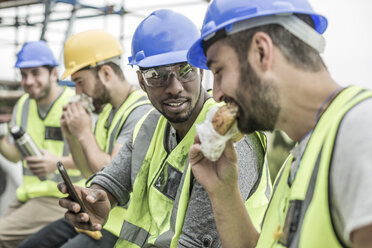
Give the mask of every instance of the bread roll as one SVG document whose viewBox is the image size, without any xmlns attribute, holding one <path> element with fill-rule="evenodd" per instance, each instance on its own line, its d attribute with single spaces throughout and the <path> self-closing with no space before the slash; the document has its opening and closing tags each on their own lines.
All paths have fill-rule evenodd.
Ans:
<svg viewBox="0 0 372 248">
<path fill-rule="evenodd" d="M 87 95 L 83 94 L 78 94 L 69 98 L 69 103 L 75 102 L 79 102 L 86 111 L 90 113 L 94 111 L 95 109 L 94 105 L 93 104 L 93 99 Z"/>
<path fill-rule="evenodd" d="M 237 115 L 239 110 L 238 105 L 234 102 L 228 102 L 227 104 L 219 108 L 216 112 L 212 119 L 212 123 L 213 127 L 218 134 L 222 135 L 222 136 L 226 134 L 234 124 L 236 121 Z M 234 142 L 236 142 L 243 138 L 245 136 L 241 132 L 237 132 L 232 138 Z"/>
<path fill-rule="evenodd" d="M 213 117 L 212 122 L 213 127 L 217 133 L 221 135 L 225 135 L 227 132 L 232 126 L 236 119 L 238 111 L 238 106 L 233 102 L 228 102 L 227 104 L 219 108 Z"/>
</svg>

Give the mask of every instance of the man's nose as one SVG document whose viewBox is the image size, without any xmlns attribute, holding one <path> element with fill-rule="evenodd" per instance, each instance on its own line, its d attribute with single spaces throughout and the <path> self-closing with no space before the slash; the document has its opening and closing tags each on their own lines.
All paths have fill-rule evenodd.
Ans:
<svg viewBox="0 0 372 248">
<path fill-rule="evenodd" d="M 216 102 L 220 102 L 223 101 L 224 97 L 224 93 L 223 93 L 219 84 L 214 80 L 213 85 L 213 97 Z"/>
<path fill-rule="evenodd" d="M 75 85 L 75 90 L 76 94 L 82 94 L 83 92 L 82 91 L 82 87 L 81 87 L 77 85 Z"/>
<path fill-rule="evenodd" d="M 167 88 L 166 90 L 171 93 L 176 95 L 183 91 L 183 85 L 173 73 L 168 77 Z"/>
<path fill-rule="evenodd" d="M 24 85 L 29 86 L 35 83 L 36 80 L 35 80 L 34 76 L 30 75 L 27 75 L 22 77 L 22 81 L 24 82 Z"/>
</svg>

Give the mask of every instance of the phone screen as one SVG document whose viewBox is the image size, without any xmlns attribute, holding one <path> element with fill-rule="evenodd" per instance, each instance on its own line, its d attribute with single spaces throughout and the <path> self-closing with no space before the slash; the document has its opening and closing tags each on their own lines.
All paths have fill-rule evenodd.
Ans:
<svg viewBox="0 0 372 248">
<path fill-rule="evenodd" d="M 81 207 L 80 213 L 81 212 L 83 212 L 88 213 L 84 204 L 81 200 L 76 191 L 68 175 L 66 170 L 63 165 L 59 160 L 57 163 L 57 167 L 67 187 L 68 191 L 69 194 L 73 201 L 77 202 Z"/>
</svg>

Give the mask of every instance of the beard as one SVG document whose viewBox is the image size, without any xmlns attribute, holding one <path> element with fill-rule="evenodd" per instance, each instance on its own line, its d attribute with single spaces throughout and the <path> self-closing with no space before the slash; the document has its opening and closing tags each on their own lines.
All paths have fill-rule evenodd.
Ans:
<svg viewBox="0 0 372 248">
<path fill-rule="evenodd" d="M 195 103 L 187 113 L 185 116 L 176 117 L 172 117 L 162 112 L 165 112 L 163 111 L 159 111 L 169 122 L 174 123 L 182 123 L 188 121 L 194 113 L 199 102 L 201 97 L 202 86 L 201 82 L 200 84 L 199 93 L 197 99 Z M 191 102 L 191 100 L 192 99 L 188 98 L 189 102 Z M 176 97 L 175 97 L 173 98 L 178 98 Z"/>
<path fill-rule="evenodd" d="M 237 90 L 236 91 L 237 101 L 240 106 L 238 118 L 238 127 L 241 132 L 246 133 L 250 133 L 254 131 L 273 131 L 277 120 L 280 109 L 279 104 L 279 98 L 277 90 L 273 83 L 270 81 L 260 79 L 247 60 L 240 66 L 240 76 Z"/>
<path fill-rule="evenodd" d="M 37 95 L 36 95 L 32 92 L 25 91 L 28 92 L 28 93 L 31 99 L 33 99 L 38 102 L 42 101 L 43 100 L 49 96 L 51 89 L 52 82 L 50 78 L 48 82 L 44 87 L 43 86 L 40 90 L 39 94 Z"/>
<path fill-rule="evenodd" d="M 101 113 L 105 105 L 111 101 L 111 97 L 108 91 L 105 87 L 102 82 L 97 75 L 96 80 L 96 84 L 94 90 L 94 96 L 97 96 L 93 98 L 93 104 L 94 108 L 95 108 L 93 112 L 97 114 Z"/>
</svg>

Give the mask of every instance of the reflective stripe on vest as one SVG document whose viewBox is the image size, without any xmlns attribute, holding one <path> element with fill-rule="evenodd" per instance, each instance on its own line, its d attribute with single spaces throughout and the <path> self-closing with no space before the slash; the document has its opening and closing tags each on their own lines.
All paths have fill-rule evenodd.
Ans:
<svg viewBox="0 0 372 248">
<path fill-rule="evenodd" d="M 147 152 L 147 150 L 150 145 L 155 132 L 156 127 L 158 122 L 161 115 L 157 110 L 154 109 L 146 115 L 137 127 L 140 129 L 133 131 L 135 132 L 134 136 L 133 145 L 132 161 L 131 166 L 131 175 L 132 185 L 134 185 L 135 180 L 143 162 Z M 144 121 L 142 125 L 142 121 Z"/>
<path fill-rule="evenodd" d="M 124 125 L 126 120 L 128 116 L 133 110 L 139 106 L 141 106 L 147 104 L 151 104 L 147 97 L 148 96 L 139 96 L 139 99 L 138 99 L 130 105 L 121 118 L 114 127 L 111 133 L 109 130 L 110 135 L 108 153 L 111 154 L 112 152 L 112 150 L 117 138 L 119 133 Z"/>
<path fill-rule="evenodd" d="M 117 139 L 119 133 L 128 117 L 134 109 L 138 107 L 146 104 L 150 104 L 145 93 L 139 90 L 136 90 L 131 93 L 119 108 L 116 112 L 111 122 L 109 127 L 105 127 L 111 111 L 112 109 L 112 104 L 107 104 L 101 114 L 99 115 L 95 129 L 95 137 L 98 144 L 100 148 L 108 154 L 112 154 L 112 150 Z M 121 206 L 117 206 L 111 210 L 106 223 L 103 228 L 118 237 L 125 218 L 126 209 Z"/>
<path fill-rule="evenodd" d="M 16 124 L 24 129 L 31 137 L 39 148 L 42 148 L 57 156 L 63 156 L 68 155 L 66 145 L 63 140 L 60 125 L 60 118 L 62 114 L 62 106 L 66 104 L 68 100 L 74 93 L 70 88 L 64 88 L 63 91 L 52 104 L 46 116 L 42 119 L 39 115 L 36 102 L 35 100 L 29 98 L 28 93 L 21 97 L 17 104 L 17 109 Z M 63 194 L 58 191 L 56 184 L 62 180 L 57 170 L 53 173 L 47 175 L 47 180 L 41 181 L 31 173 L 24 160 L 23 165 L 23 183 L 17 190 L 17 199 L 24 202 L 31 198 L 43 196 L 63 197 Z M 79 171 L 69 169 L 68 172 L 73 182 L 77 182 L 81 185 L 84 185 L 84 181 L 81 176 Z"/>
<path fill-rule="evenodd" d="M 133 139 L 133 148 L 131 170 L 131 174 L 132 186 L 140 169 L 147 152 L 147 148 L 149 147 L 157 125 L 159 119 L 161 115 L 157 110 L 153 109 L 142 118 L 139 122 L 134 131 Z M 132 243 L 142 248 L 142 244 L 146 241 L 149 234 L 146 230 L 140 227 L 134 225 L 126 221 L 124 221 L 119 237 L 123 240 L 128 240 Z M 120 239 L 119 241 L 115 247 L 120 247 Z"/>
<path fill-rule="evenodd" d="M 323 114 L 311 135 L 301 159 L 295 178 L 290 188 L 288 182 L 293 156 L 291 155 L 283 167 L 275 184 L 274 193 L 265 217 L 262 232 L 257 247 L 299 247 L 303 248 L 308 247 L 338 247 L 345 246 L 338 237 L 333 227 L 329 198 L 329 175 L 334 148 L 335 141 L 339 126 L 347 112 L 359 103 L 367 99 L 372 98 L 372 92 L 356 87 L 350 87 L 345 89 L 336 97 Z M 283 234 L 279 235 L 277 240 L 273 240 L 273 234 L 283 232 Z M 275 231 L 279 227 L 279 232 Z"/>
<path fill-rule="evenodd" d="M 107 153 L 111 154 L 118 135 L 127 118 L 133 110 L 139 106 L 145 105 L 150 103 L 145 94 L 145 93 L 140 90 L 135 90 L 129 95 L 116 112 L 108 128 L 106 125 L 112 109 L 112 104 L 107 104 L 102 111 L 99 116 L 96 124 L 95 131 L 94 130 L 96 140 L 100 148 Z"/>
</svg>

